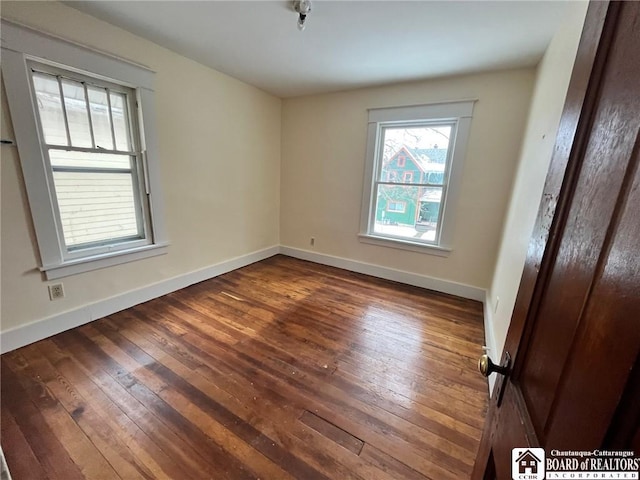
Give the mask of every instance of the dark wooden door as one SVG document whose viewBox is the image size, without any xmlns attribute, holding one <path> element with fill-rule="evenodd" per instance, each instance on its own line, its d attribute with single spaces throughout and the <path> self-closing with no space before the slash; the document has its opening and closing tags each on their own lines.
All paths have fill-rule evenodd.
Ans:
<svg viewBox="0 0 640 480">
<path fill-rule="evenodd" d="M 502 359 L 508 351 L 512 359 L 508 375 L 497 379 L 472 479 L 511 479 L 511 449 L 531 447 L 564 450 L 585 450 L 626 447 L 640 453 L 639 415 L 640 287 L 640 177 L 639 162 L 640 136 L 640 2 L 592 2 L 588 12 L 551 165 Z"/>
</svg>

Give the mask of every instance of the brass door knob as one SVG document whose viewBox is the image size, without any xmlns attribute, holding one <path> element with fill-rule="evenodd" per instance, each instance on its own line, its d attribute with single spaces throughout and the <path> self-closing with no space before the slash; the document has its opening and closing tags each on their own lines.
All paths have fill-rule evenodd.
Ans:
<svg viewBox="0 0 640 480">
<path fill-rule="evenodd" d="M 509 361 L 510 359 L 508 353 L 505 359 L 505 363 L 502 366 L 494 364 L 488 355 L 484 354 L 480 358 L 478 362 L 478 368 L 480 372 L 484 377 L 488 377 L 491 373 L 497 373 L 503 375 L 507 375 L 509 371 Z"/>
</svg>

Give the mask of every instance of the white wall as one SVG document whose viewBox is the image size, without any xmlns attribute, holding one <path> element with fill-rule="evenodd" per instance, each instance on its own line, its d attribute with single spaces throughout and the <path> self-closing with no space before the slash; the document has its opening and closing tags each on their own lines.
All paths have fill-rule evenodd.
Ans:
<svg viewBox="0 0 640 480">
<path fill-rule="evenodd" d="M 117 297 L 136 298 L 131 292 L 197 271 L 212 272 L 209 267 L 280 244 L 299 251 L 312 250 L 314 254 L 350 259 L 352 265 L 375 264 L 383 275 L 385 268 L 481 289 L 490 288 L 489 301 L 500 295 L 500 304 L 490 324 L 498 353 L 502 348 L 546 171 L 586 6 L 584 2 L 574 4 L 572 16 L 554 38 L 537 73 L 530 69 L 497 72 L 282 100 L 57 2 L 2 2 L 2 17 L 144 64 L 157 72 L 156 84 L 161 170 L 171 248 L 169 254 L 63 279 L 66 299 L 50 302 L 46 284 L 38 270 L 37 250 L 16 149 L 2 146 L 0 197 L 2 216 L 0 225 L 1 303 L 0 330 L 4 333 L 47 318 L 55 324 L 64 314 Z M 477 97 L 463 181 L 452 254 L 446 258 L 359 243 L 358 239 L 367 125 L 367 108 L 417 104 Z M 2 90 L 2 138 L 12 138 L 10 116 Z M 535 81 L 535 95 L 530 113 L 528 106 Z M 520 149 L 528 113 L 529 118 L 525 142 Z M 314 248 L 309 245 L 310 236 L 317 238 Z M 516 167 L 517 178 L 511 194 Z"/>
<path fill-rule="evenodd" d="M 550 44 L 538 69 L 537 78 L 515 181 L 490 290 L 488 291 L 485 313 L 485 328 L 488 335 L 487 341 L 492 349 L 491 355 L 496 362 L 501 355 L 513 310 L 528 247 L 552 154 L 556 136 L 587 8 L 587 2 L 571 2 L 566 19 Z M 499 296 L 499 301 L 496 308 L 496 300 Z"/>
<path fill-rule="evenodd" d="M 155 85 L 161 174 L 170 247 L 168 255 L 63 278 L 66 298 L 51 302 L 48 297 L 47 286 L 38 269 L 37 250 L 16 148 L 3 146 L 1 168 L 1 290 L 1 331 L 6 331 L 135 290 L 279 244 L 279 225 L 281 101 L 276 97 L 201 65 L 115 27 L 56 2 L 8 2 L 2 1 L 2 17 L 145 65 L 157 72 Z M 2 135 L 11 138 L 10 116 L 2 91 Z"/>
<path fill-rule="evenodd" d="M 314 254 L 337 257 L 485 289 L 489 287 L 529 106 L 535 73 L 533 68 L 480 74 L 336 93 L 287 99 L 283 100 L 282 125 L 281 229 L 281 244 L 295 249 L 313 250 Z M 453 251 L 448 258 L 362 243 L 358 240 L 365 159 L 368 108 L 421 104 L 477 97 L 464 169 L 453 243 Z M 311 236 L 315 237 L 315 247 L 310 246 Z"/>
</svg>

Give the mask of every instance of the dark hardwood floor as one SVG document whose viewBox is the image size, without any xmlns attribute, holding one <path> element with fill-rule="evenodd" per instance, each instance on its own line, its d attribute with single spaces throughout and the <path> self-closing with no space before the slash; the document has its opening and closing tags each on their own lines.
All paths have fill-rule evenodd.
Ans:
<svg viewBox="0 0 640 480">
<path fill-rule="evenodd" d="M 207 479 L 410 479 L 468 479 L 476 455 L 487 404 L 487 385 L 475 369 L 483 341 L 482 304 L 282 256 L 277 256 L 58 335 L 2 356 L 1 441 L 13 479 Z"/>
</svg>

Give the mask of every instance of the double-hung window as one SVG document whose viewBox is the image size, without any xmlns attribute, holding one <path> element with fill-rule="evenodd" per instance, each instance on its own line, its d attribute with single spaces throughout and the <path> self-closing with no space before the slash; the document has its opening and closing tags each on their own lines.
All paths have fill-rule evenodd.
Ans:
<svg viewBox="0 0 640 480">
<path fill-rule="evenodd" d="M 3 73 L 33 220 L 42 261 L 42 269 L 50 279 L 134 260 L 161 253 L 166 243 L 161 217 L 153 111 L 152 71 L 3 21 Z"/>
<path fill-rule="evenodd" d="M 146 244 L 149 236 L 148 214 L 142 174 L 140 149 L 137 145 L 139 136 L 135 118 L 135 90 L 34 63 L 29 63 L 44 153 L 50 174 L 51 192 L 60 226 L 60 243 L 65 245 L 65 256 L 70 259 L 84 256 L 90 250 L 94 252 L 116 251 Z"/>
<path fill-rule="evenodd" d="M 437 104 L 369 110 L 369 123 L 360 238 L 364 242 L 444 255 L 452 249 L 454 220 L 458 194 L 474 102 L 464 101 Z"/>
</svg>

